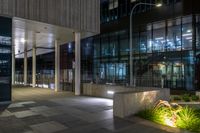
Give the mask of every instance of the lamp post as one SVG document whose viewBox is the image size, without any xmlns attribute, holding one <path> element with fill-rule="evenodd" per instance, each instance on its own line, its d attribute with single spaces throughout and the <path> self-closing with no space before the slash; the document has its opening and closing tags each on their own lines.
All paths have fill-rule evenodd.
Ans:
<svg viewBox="0 0 200 133">
<path fill-rule="evenodd" d="M 133 29 L 132 28 L 132 24 L 133 20 L 132 19 L 133 13 L 137 6 L 141 5 L 145 5 L 152 6 L 160 7 L 163 5 L 160 3 L 155 4 L 151 3 L 144 3 L 140 2 L 140 3 L 135 4 L 131 10 L 130 17 L 130 40 L 129 44 L 130 52 L 130 86 L 132 86 L 136 87 L 136 71 L 134 74 L 134 80 L 133 77 L 133 48 L 132 41 L 133 43 L 132 34 Z"/>
</svg>

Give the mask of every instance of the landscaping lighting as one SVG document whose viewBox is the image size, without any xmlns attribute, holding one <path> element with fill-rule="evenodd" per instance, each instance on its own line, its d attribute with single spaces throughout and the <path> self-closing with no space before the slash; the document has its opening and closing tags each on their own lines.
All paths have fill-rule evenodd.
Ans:
<svg viewBox="0 0 200 133">
<path fill-rule="evenodd" d="M 107 94 L 109 94 L 113 95 L 114 93 L 114 91 L 107 91 Z"/>
</svg>

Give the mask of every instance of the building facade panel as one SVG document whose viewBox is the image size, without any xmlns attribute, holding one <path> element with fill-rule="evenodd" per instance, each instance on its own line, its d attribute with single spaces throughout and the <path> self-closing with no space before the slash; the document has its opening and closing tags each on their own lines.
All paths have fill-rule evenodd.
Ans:
<svg viewBox="0 0 200 133">
<path fill-rule="evenodd" d="M 97 33 L 99 33 L 100 30 L 98 25 L 100 24 L 100 15 L 99 0 L 47 0 L 0 0 L 0 14 L 12 17 L 16 17 L 33 20 L 65 27 L 75 29 L 75 30 L 86 31 Z M 82 23 L 82 19 L 86 21 L 86 23 Z M 82 11 L 83 8 L 85 12 L 80 12 Z M 96 26 L 93 25 L 96 24 Z M 97 8 L 92 8 L 95 7 Z"/>
</svg>

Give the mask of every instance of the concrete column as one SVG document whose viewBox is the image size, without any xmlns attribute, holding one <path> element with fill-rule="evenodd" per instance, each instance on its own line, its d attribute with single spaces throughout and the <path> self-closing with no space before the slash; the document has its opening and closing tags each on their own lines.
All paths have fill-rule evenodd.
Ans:
<svg viewBox="0 0 200 133">
<path fill-rule="evenodd" d="M 12 85 L 15 85 L 15 50 L 14 39 L 12 42 Z"/>
<path fill-rule="evenodd" d="M 26 87 L 27 83 L 27 74 L 28 76 L 27 69 L 28 65 L 27 56 L 27 45 L 25 42 L 24 47 L 24 84 Z"/>
<path fill-rule="evenodd" d="M 55 40 L 55 90 L 57 93 L 60 89 L 60 46 L 57 40 Z"/>
<path fill-rule="evenodd" d="M 81 77 L 81 41 L 80 43 L 81 38 L 81 34 L 79 33 L 75 33 L 75 95 L 80 95 L 81 91 L 80 92 Z"/>
<path fill-rule="evenodd" d="M 35 89 L 36 85 L 36 45 L 33 45 L 32 52 L 32 87 L 34 87 Z"/>
</svg>

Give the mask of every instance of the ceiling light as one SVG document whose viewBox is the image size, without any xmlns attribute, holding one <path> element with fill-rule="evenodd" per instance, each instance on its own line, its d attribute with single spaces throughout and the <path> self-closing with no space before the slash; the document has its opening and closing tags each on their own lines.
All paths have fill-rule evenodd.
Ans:
<svg viewBox="0 0 200 133">
<path fill-rule="evenodd" d="M 187 29 L 187 33 L 191 33 L 193 31 L 189 29 L 188 31 Z"/>
</svg>

